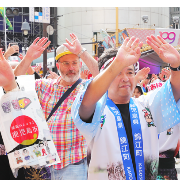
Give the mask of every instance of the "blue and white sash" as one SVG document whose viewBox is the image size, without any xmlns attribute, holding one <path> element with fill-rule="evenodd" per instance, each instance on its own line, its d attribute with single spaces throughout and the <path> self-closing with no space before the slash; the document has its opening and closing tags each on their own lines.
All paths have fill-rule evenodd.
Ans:
<svg viewBox="0 0 180 180">
<path fill-rule="evenodd" d="M 131 124 L 132 130 L 133 139 L 134 147 L 134 151 L 136 167 L 137 177 L 138 180 L 145 180 L 145 169 L 144 162 L 143 145 L 143 141 L 142 136 L 141 127 L 138 110 L 136 105 L 135 104 L 131 98 L 130 100 L 129 107 Z M 125 128 L 124 125 L 121 114 L 118 108 L 113 102 L 113 101 L 108 98 L 106 104 L 109 108 L 113 114 L 116 120 L 116 123 L 119 140 L 120 148 L 121 153 L 125 172 L 126 178 L 128 180 L 134 180 L 136 179 L 132 161 L 129 146 Z"/>
</svg>

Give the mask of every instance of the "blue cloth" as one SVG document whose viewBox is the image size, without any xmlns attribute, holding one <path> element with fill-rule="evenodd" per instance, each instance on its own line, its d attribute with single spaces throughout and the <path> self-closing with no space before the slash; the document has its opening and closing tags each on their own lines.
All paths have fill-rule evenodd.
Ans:
<svg viewBox="0 0 180 180">
<path fill-rule="evenodd" d="M 77 165 L 73 164 L 71 164 L 67 166 L 62 169 L 58 170 L 54 169 L 52 165 L 50 168 L 51 174 L 51 180 L 86 180 L 87 178 L 87 158 L 84 158 L 82 162 L 81 163 Z"/>
</svg>

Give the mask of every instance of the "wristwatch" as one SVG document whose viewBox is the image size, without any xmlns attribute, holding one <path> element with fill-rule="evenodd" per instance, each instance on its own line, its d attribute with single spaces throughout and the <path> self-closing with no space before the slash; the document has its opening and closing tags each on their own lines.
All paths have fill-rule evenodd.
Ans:
<svg viewBox="0 0 180 180">
<path fill-rule="evenodd" d="M 169 65 L 171 70 L 176 71 L 180 71 L 180 66 L 176 68 L 174 68 Z"/>
<path fill-rule="evenodd" d="M 82 48 L 81 52 L 78 54 L 79 59 L 80 57 L 84 52 L 85 50 L 86 52 L 86 48 Z"/>
</svg>

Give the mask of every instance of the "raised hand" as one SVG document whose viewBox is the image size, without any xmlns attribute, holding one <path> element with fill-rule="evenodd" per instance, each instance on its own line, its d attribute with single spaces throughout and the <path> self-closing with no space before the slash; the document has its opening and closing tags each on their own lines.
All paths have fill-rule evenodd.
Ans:
<svg viewBox="0 0 180 180">
<path fill-rule="evenodd" d="M 19 58 L 22 60 L 24 58 L 22 54 L 19 54 Z"/>
<path fill-rule="evenodd" d="M 90 72 L 89 70 L 83 70 L 85 71 L 81 71 L 81 78 L 84 79 L 88 79 L 88 74 L 89 76 Z"/>
<path fill-rule="evenodd" d="M 146 41 L 149 46 L 151 46 L 151 47 L 159 56 L 164 62 L 168 63 L 174 68 L 176 68 L 180 66 L 180 55 L 178 51 L 171 45 L 168 43 L 160 36 L 154 37 L 156 36 L 152 35 L 149 37 L 148 35 L 147 40 L 148 41 Z"/>
<path fill-rule="evenodd" d="M 6 59 L 4 57 L 2 53 L 2 49 L 0 49 L 0 86 L 4 87 L 11 86 L 13 80 L 14 81 L 15 81 L 15 77 L 12 69 L 10 65 Z"/>
<path fill-rule="evenodd" d="M 48 38 L 42 37 L 44 38 L 39 39 L 41 38 L 37 37 L 28 49 L 27 53 L 26 53 L 25 57 L 31 61 L 32 61 L 40 57 L 44 50 L 50 45 L 51 41 L 48 41 Z"/>
<path fill-rule="evenodd" d="M 166 76 L 164 80 L 168 80 L 171 74 L 170 70 L 168 70 L 165 68 L 163 68 L 161 72 L 163 76 L 165 75 Z"/>
<path fill-rule="evenodd" d="M 139 70 L 135 76 L 136 82 L 138 82 L 147 78 L 148 76 L 149 71 L 150 73 L 150 68 L 148 67 L 144 68 L 140 70 Z"/>
<path fill-rule="evenodd" d="M 51 79 L 57 79 L 59 77 L 58 74 L 54 73 L 56 72 L 49 71 L 50 75 L 51 75 Z"/>
<path fill-rule="evenodd" d="M 9 42 L 8 48 L 5 53 L 4 55 L 5 59 L 8 59 L 8 57 L 15 53 L 19 53 L 19 47 L 20 46 L 16 45 L 11 46 Z"/>
<path fill-rule="evenodd" d="M 69 51 L 73 52 L 72 53 L 77 55 L 81 52 L 82 48 L 81 44 L 78 39 L 76 35 L 73 33 L 71 33 L 70 36 L 72 42 L 70 42 L 67 38 L 66 41 L 67 43 L 62 44 L 67 47 Z"/>
<path fill-rule="evenodd" d="M 39 66 L 35 66 L 34 69 L 36 72 L 37 74 L 39 72 L 42 67 L 41 65 L 37 65 Z"/>
<path fill-rule="evenodd" d="M 140 49 L 142 47 L 143 43 L 139 43 L 139 39 L 134 37 L 134 35 L 131 39 L 127 38 L 125 40 L 119 50 L 116 56 L 116 60 L 117 59 L 120 61 L 123 68 L 131 65 L 137 62 L 140 57 L 141 54 Z"/>
</svg>

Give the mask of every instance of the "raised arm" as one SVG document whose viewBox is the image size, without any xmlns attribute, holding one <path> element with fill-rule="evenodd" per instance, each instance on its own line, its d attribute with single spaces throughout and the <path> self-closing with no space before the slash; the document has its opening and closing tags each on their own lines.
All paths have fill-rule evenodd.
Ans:
<svg viewBox="0 0 180 180">
<path fill-rule="evenodd" d="M 6 92 L 11 90 L 17 87 L 16 80 L 15 82 L 15 77 L 12 69 L 8 62 L 5 58 L 2 53 L 2 49 L 0 49 L 0 86 L 2 86 Z"/>
<path fill-rule="evenodd" d="M 98 73 L 99 75 L 98 65 L 97 61 L 86 51 L 82 53 L 80 57 L 87 66 L 91 73 L 92 73 L 93 77 L 95 77 Z M 69 50 L 70 51 L 74 54 L 79 55 L 79 54 L 83 49 L 80 42 L 79 41 L 76 35 L 72 33 L 71 35 L 70 33 L 70 36 L 72 43 L 67 39 L 66 40 L 67 43 L 62 44 L 67 47 Z"/>
<path fill-rule="evenodd" d="M 44 37 L 40 39 L 39 37 L 34 40 L 34 41 L 28 49 L 28 50 L 26 54 L 22 60 L 19 64 L 14 71 L 15 76 L 17 76 L 25 74 L 30 66 L 33 60 L 38 59 L 36 58 L 40 57 L 44 50 L 48 47 L 51 42 L 52 41 L 48 41 L 48 38 L 44 38 Z"/>
<path fill-rule="evenodd" d="M 144 68 L 140 70 L 139 70 L 135 76 L 135 82 L 136 80 L 135 84 L 138 84 L 138 82 L 143 80 L 147 78 L 148 76 L 149 71 L 150 73 L 150 68 L 148 67 L 146 67 Z"/>
<path fill-rule="evenodd" d="M 159 56 L 163 61 L 169 64 L 173 68 L 178 68 L 180 65 L 180 55 L 178 51 L 171 45 L 169 44 L 160 36 L 154 37 L 156 36 L 151 35 L 150 37 L 147 37 L 147 44 L 149 44 L 152 48 Z M 171 82 L 174 97 L 177 103 L 178 99 L 179 101 L 180 95 L 180 71 L 175 71 L 171 70 L 170 82 Z"/>
<path fill-rule="evenodd" d="M 16 45 L 11 46 L 10 43 L 9 43 L 7 51 L 4 53 L 4 56 L 6 60 L 13 54 L 15 53 L 19 53 L 19 47 L 20 46 Z"/>
<path fill-rule="evenodd" d="M 133 64 L 137 62 L 141 54 L 140 51 L 140 46 L 141 48 L 142 44 L 141 42 L 137 47 L 139 40 L 134 37 L 130 38 L 132 39 L 126 38 L 124 42 L 120 48 L 113 62 L 103 71 L 95 77 L 89 85 L 85 94 L 79 110 L 79 114 L 83 120 L 86 120 L 91 117 L 95 109 L 96 104 L 99 99 L 105 94 L 112 82 L 116 77 L 124 68 Z"/>
</svg>

